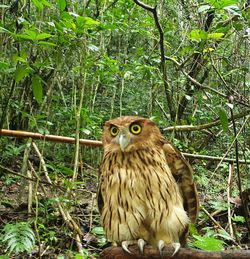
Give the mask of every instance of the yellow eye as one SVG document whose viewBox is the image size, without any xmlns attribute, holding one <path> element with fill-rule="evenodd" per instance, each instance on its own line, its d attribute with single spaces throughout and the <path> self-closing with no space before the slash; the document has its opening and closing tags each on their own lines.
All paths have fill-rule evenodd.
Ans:
<svg viewBox="0 0 250 259">
<path fill-rule="evenodd" d="M 114 137 L 118 135 L 119 131 L 117 127 L 116 126 L 112 126 L 110 129 L 110 134 Z"/>
<path fill-rule="evenodd" d="M 141 131 L 141 126 L 138 124 L 132 124 L 130 127 L 130 131 L 131 133 L 136 135 L 140 133 Z"/>
</svg>

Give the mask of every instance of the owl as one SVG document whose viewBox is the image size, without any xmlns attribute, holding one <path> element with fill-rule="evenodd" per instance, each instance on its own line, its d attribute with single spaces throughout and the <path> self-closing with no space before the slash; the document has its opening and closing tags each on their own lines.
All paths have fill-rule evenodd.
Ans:
<svg viewBox="0 0 250 259">
<path fill-rule="evenodd" d="M 198 211 L 198 201 L 196 189 L 193 179 L 192 168 L 179 151 L 169 142 L 165 140 L 158 127 L 150 120 L 142 117 L 134 116 L 123 116 L 106 122 L 103 129 L 103 134 L 102 138 L 104 150 L 102 162 L 100 168 L 98 191 L 98 205 L 101 216 L 101 221 L 105 230 L 107 239 L 117 245 L 120 245 L 126 251 L 130 253 L 129 245 L 137 244 L 141 253 L 143 253 L 144 245 L 148 244 L 158 248 L 160 253 L 166 245 L 174 246 L 174 255 L 181 246 L 185 245 L 188 229 L 189 222 L 195 222 Z"/>
</svg>

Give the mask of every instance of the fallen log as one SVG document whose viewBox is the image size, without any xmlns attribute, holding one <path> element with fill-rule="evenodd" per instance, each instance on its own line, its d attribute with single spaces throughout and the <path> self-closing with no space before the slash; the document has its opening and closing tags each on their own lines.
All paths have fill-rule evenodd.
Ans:
<svg viewBox="0 0 250 259">
<path fill-rule="evenodd" d="M 172 256 L 173 248 L 169 247 L 165 247 L 161 257 L 158 250 L 150 246 L 145 246 L 143 255 L 141 255 L 137 246 L 133 245 L 128 247 L 132 254 L 129 254 L 120 247 L 115 246 L 109 247 L 102 251 L 100 255 L 100 259 L 174 259 L 231 259 L 250 259 L 250 250 L 237 250 L 215 251 L 211 251 L 213 252 L 207 251 L 188 248 L 181 248 L 176 255 Z"/>
</svg>

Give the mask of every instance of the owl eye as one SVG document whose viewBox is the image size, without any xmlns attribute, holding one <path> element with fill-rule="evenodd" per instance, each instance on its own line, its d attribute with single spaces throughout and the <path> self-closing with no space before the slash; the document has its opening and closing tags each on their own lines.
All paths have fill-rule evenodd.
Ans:
<svg viewBox="0 0 250 259">
<path fill-rule="evenodd" d="M 141 126 L 138 124 L 132 124 L 130 127 L 130 132 L 135 135 L 139 134 L 141 131 Z"/>
<path fill-rule="evenodd" d="M 116 126 L 112 126 L 110 129 L 110 134 L 114 137 L 118 135 L 119 131 L 117 127 Z"/>
</svg>

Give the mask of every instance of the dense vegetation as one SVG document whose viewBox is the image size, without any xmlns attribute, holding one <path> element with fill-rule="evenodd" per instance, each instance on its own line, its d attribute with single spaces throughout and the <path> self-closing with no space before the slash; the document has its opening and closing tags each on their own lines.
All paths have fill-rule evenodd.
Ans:
<svg viewBox="0 0 250 259">
<path fill-rule="evenodd" d="M 249 29 L 250 12 L 249 1 L 234 0 L 178 1 L 147 0 L 143 3 L 130 0 L 111 1 L 105 0 L 94 1 L 58 0 L 3 0 L 0 6 L 0 73 L 1 77 L 0 100 L 0 128 L 35 132 L 72 137 L 100 140 L 102 125 L 107 119 L 123 115 L 141 115 L 152 119 L 160 126 L 163 132 L 182 152 L 220 157 L 224 156 L 235 159 L 235 163 L 211 159 L 189 158 L 194 168 L 202 208 L 196 228 L 191 230 L 190 246 L 212 250 L 235 247 L 244 249 L 249 243 L 249 210 L 247 206 L 249 202 L 250 126 Z M 43 254 L 66 255 L 73 258 L 80 258 L 78 251 L 86 258 L 93 258 L 106 245 L 95 202 L 95 192 L 97 184 L 98 168 L 101 156 L 101 149 L 60 143 L 1 137 L 0 144 L 1 227 L 0 254 L 32 252 L 37 257 Z M 37 179 L 33 184 L 23 177 Z"/>
</svg>

